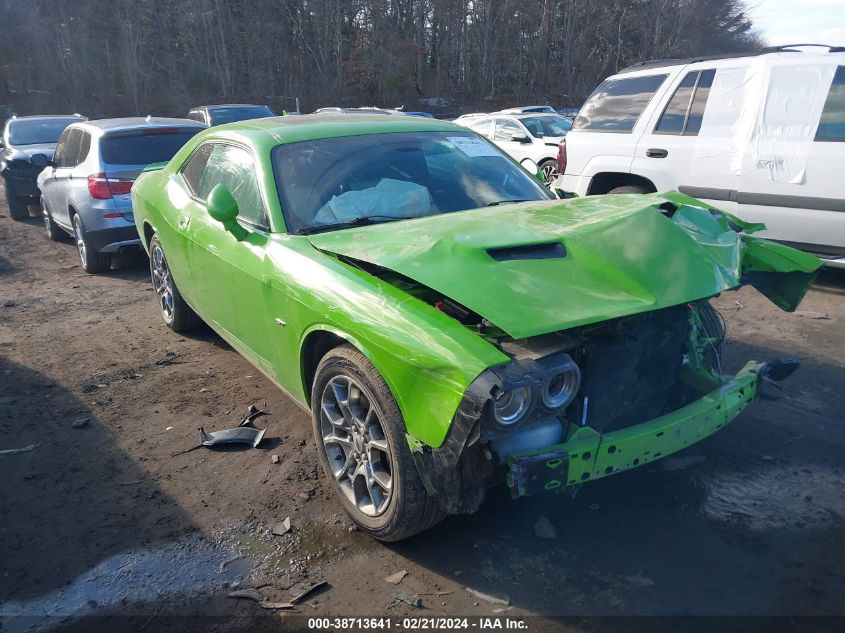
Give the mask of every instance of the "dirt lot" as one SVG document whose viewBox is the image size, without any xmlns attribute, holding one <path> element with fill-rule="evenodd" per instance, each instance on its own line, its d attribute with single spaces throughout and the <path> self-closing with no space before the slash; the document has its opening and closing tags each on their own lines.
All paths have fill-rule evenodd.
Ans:
<svg viewBox="0 0 845 633">
<path fill-rule="evenodd" d="M 510 600 L 510 615 L 576 616 L 595 614 L 845 615 L 845 432 L 842 399 L 845 377 L 845 273 L 826 271 L 796 314 L 784 314 L 750 288 L 717 300 L 729 324 L 729 361 L 735 368 L 749 358 L 799 357 L 805 364 L 788 382 L 782 399 L 760 402 L 719 434 L 661 463 L 583 486 L 576 496 L 549 496 L 510 501 L 505 490 L 495 492 L 477 515 L 452 518 L 406 544 L 381 545 L 353 529 L 321 478 L 307 415 L 208 329 L 180 337 L 163 326 L 153 299 L 144 257 L 125 258 L 108 275 L 90 276 L 81 271 L 73 244 L 48 242 L 38 220 L 16 223 L 0 208 L 0 450 L 37 444 L 33 451 L 0 457 L 0 627 L 4 633 L 34 624 L 11 616 L 132 614 L 137 621 L 114 630 L 144 629 L 152 614 L 223 614 L 245 622 L 263 612 L 254 602 L 224 597 L 233 588 L 257 587 L 267 600 L 286 600 L 300 588 L 323 579 L 329 584 L 297 607 L 305 615 L 491 614 L 506 607 L 469 594 L 465 587 Z M 271 414 L 257 421 L 269 430 L 259 449 L 219 451 L 204 449 L 173 455 L 198 443 L 198 426 L 211 430 L 234 426 L 253 402 Z M 554 540 L 539 539 L 533 525 L 545 515 L 558 533 Z M 398 588 L 421 596 L 421 610 L 392 599 Z M 285 536 L 270 536 L 269 529 L 289 516 L 293 527 Z M 396 587 L 383 579 L 402 569 L 409 573 Z"/>
</svg>

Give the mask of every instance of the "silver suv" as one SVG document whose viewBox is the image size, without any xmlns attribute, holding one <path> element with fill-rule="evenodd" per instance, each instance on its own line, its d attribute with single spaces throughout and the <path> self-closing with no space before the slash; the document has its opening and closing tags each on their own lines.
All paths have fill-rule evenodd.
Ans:
<svg viewBox="0 0 845 633">
<path fill-rule="evenodd" d="M 58 241 L 67 233 L 75 238 L 84 270 L 89 273 L 105 272 L 110 268 L 112 254 L 141 246 L 133 218 L 130 196 L 130 189 L 135 179 L 148 164 L 168 161 L 192 137 L 207 126 L 198 122 L 185 119 L 148 117 L 93 120 L 72 124 L 61 135 L 53 158 L 37 178 L 45 227 L 49 238 Z"/>
</svg>

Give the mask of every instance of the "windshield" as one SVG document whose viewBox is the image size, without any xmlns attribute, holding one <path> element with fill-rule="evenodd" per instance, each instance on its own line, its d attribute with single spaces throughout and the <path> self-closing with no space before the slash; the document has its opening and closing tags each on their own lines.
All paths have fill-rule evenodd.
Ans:
<svg viewBox="0 0 845 633">
<path fill-rule="evenodd" d="M 532 136 L 539 138 L 546 137 L 563 137 L 570 130 L 572 125 L 569 120 L 561 116 L 546 116 L 542 117 L 521 117 L 520 122 L 528 129 Z"/>
<path fill-rule="evenodd" d="M 9 144 L 16 146 L 39 144 L 55 144 L 67 126 L 82 119 L 74 117 L 46 119 L 25 119 L 10 121 L 8 125 L 8 138 Z"/>
<path fill-rule="evenodd" d="M 267 106 L 237 106 L 235 107 L 217 107 L 209 109 L 212 125 L 218 125 L 237 121 L 276 116 L 275 113 Z"/>
<path fill-rule="evenodd" d="M 174 129 L 154 128 L 126 133 L 117 133 L 104 136 L 100 142 L 101 154 L 104 163 L 114 165 L 146 165 L 170 160 L 180 148 L 203 128 L 196 127 L 187 129 Z"/>
<path fill-rule="evenodd" d="M 292 233 L 304 233 L 342 227 L 351 223 L 385 222 L 460 211 L 504 203 L 552 199 L 552 194 L 492 144 L 470 132 L 457 130 L 445 132 L 388 133 L 305 141 L 277 146 L 273 151 L 273 163 L 288 231 Z"/>
</svg>

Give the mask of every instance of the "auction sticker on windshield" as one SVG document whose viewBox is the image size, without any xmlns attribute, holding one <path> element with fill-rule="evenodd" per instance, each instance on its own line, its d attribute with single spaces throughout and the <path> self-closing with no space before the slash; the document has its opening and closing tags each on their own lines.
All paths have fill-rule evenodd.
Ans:
<svg viewBox="0 0 845 633">
<path fill-rule="evenodd" d="M 456 147 L 469 156 L 500 156 L 500 153 L 492 146 L 479 138 L 468 136 L 462 136 L 460 137 L 447 137 L 447 140 L 454 144 Z"/>
</svg>

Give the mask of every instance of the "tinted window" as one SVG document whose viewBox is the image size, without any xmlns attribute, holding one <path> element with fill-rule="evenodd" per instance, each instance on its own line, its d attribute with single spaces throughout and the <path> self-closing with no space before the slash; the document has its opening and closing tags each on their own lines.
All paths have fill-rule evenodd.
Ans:
<svg viewBox="0 0 845 633">
<path fill-rule="evenodd" d="M 239 218 L 264 226 L 267 225 L 265 209 L 261 196 L 252 155 L 246 150 L 236 146 L 221 144 L 213 144 L 213 148 L 209 156 L 197 189 L 197 196 L 205 200 L 216 185 L 221 184 L 229 190 L 238 204 Z"/>
<path fill-rule="evenodd" d="M 78 152 L 75 164 L 79 164 L 85 161 L 89 153 L 90 149 L 91 141 L 91 137 L 89 133 L 82 131 Z"/>
<path fill-rule="evenodd" d="M 686 74 L 667 105 L 655 129 L 656 133 L 680 134 L 683 132 L 687 114 L 691 99 L 699 73 L 694 71 Z"/>
<path fill-rule="evenodd" d="M 715 75 L 715 69 L 710 69 L 701 72 L 695 92 L 684 132 L 684 135 L 696 136 L 700 130 L 706 105 Z"/>
<path fill-rule="evenodd" d="M 845 142 L 845 66 L 840 66 L 835 73 L 832 84 L 825 103 L 815 138 L 816 141 L 832 141 Z"/>
<path fill-rule="evenodd" d="M 518 124 L 512 121 L 504 119 L 497 119 L 494 137 L 494 141 L 511 141 L 513 136 L 524 136 L 525 134 Z"/>
<path fill-rule="evenodd" d="M 199 189 L 199 184 L 209 158 L 214 146 L 210 142 L 199 147 L 183 167 L 181 173 L 188 185 L 192 193 L 196 195 Z"/>
<path fill-rule="evenodd" d="M 57 163 L 57 167 L 74 167 L 78 162 L 78 154 L 83 133 L 78 129 L 70 129 L 61 158 L 61 162 Z"/>
<path fill-rule="evenodd" d="M 289 233 L 323 229 L 361 217 L 369 217 L 378 222 L 404 219 L 465 210 L 521 200 L 547 200 L 553 196 L 495 146 L 471 132 L 452 131 L 376 134 L 298 142 L 277 146 L 273 151 L 273 166 Z"/>
<path fill-rule="evenodd" d="M 81 120 L 77 118 L 59 118 L 57 119 L 31 119 L 11 120 L 8 125 L 8 140 L 11 145 L 22 145 L 56 143 L 67 126 Z"/>
<path fill-rule="evenodd" d="M 246 107 L 224 107 L 209 109 L 212 125 L 218 125 L 236 121 L 275 116 L 272 110 L 265 106 L 248 106 Z"/>
<path fill-rule="evenodd" d="M 567 119 L 561 116 L 544 116 L 542 117 L 521 117 L 520 122 L 528 129 L 532 136 L 539 138 L 546 137 L 558 137 L 565 136 L 572 126 L 571 122 Z"/>
<path fill-rule="evenodd" d="M 66 129 L 61 135 L 58 141 L 54 154 L 53 161 L 56 166 L 60 166 L 63 162 L 68 139 L 70 135 L 71 130 Z"/>
<path fill-rule="evenodd" d="M 630 132 L 643 111 L 666 78 L 666 74 L 639 77 L 606 79 L 594 92 L 580 110 L 572 129 L 583 129 L 613 132 Z"/>
<path fill-rule="evenodd" d="M 159 162 L 169 161 L 181 147 L 201 129 L 177 130 L 149 128 L 142 131 L 134 131 L 123 133 L 118 132 L 104 136 L 100 142 L 100 150 L 103 161 L 107 164 L 118 165 L 146 165 Z"/>
</svg>

